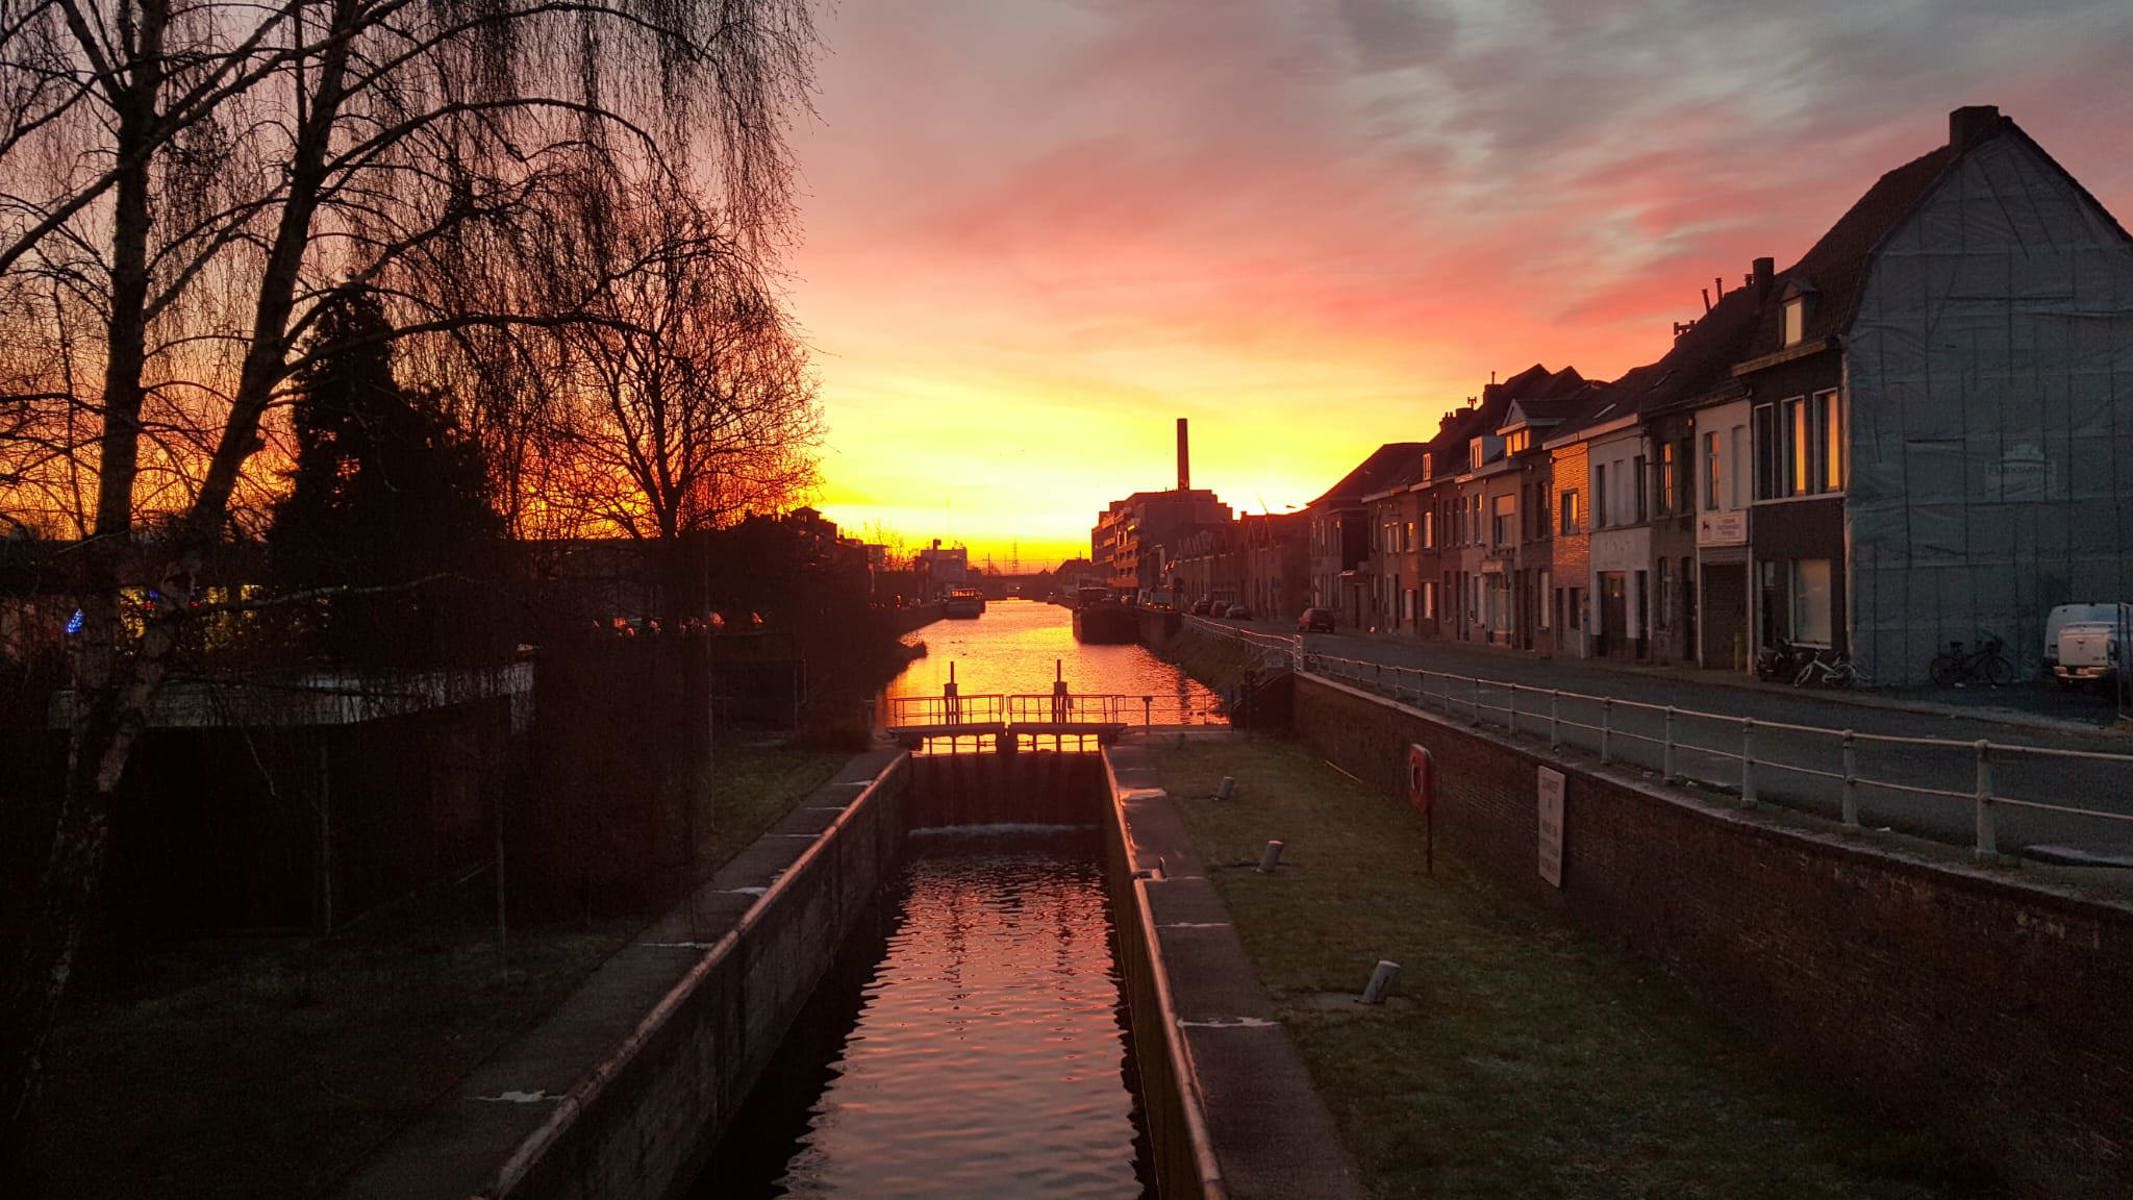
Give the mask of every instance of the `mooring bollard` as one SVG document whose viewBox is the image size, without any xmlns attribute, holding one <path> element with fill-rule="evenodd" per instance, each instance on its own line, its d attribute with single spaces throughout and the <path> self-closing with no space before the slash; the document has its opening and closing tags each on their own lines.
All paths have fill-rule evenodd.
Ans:
<svg viewBox="0 0 2133 1200">
<path fill-rule="evenodd" d="M 1741 802 L 1745 805 L 1753 805 L 1757 800 L 1754 770 L 1754 720 L 1744 717 L 1742 721 L 1741 774 Z"/>
<path fill-rule="evenodd" d="M 1258 873 L 1266 874 L 1271 873 L 1278 867 L 1284 848 L 1284 843 L 1280 840 L 1269 840 L 1266 844 L 1261 861 L 1255 869 Z"/>
<path fill-rule="evenodd" d="M 1388 960 L 1379 960 L 1359 999 L 1359 1003 L 1375 1005 L 1382 1004 L 1397 980 L 1400 969 L 1399 964 Z"/>
<path fill-rule="evenodd" d="M 1234 777 L 1225 775 L 1220 781 L 1216 795 L 1216 799 L 1225 801 L 1231 799 L 1234 793 L 1235 783 Z"/>
<path fill-rule="evenodd" d="M 1976 752 L 1976 857 L 1983 861 L 1997 858 L 1996 821 L 1993 806 L 1993 778 L 1989 742 L 1980 738 L 1975 744 Z"/>
<path fill-rule="evenodd" d="M 1512 683 L 1507 685 L 1508 690 L 1507 707 L 1507 733 L 1510 738 L 1515 739 L 1517 735 L 1518 700 L 1518 684 Z"/>
<path fill-rule="evenodd" d="M 1478 727 L 1481 723 L 1481 692 L 1482 688 L 1481 681 L 1478 677 L 1472 677 L 1472 724 Z"/>
<path fill-rule="evenodd" d="M 1599 760 L 1602 765 L 1611 764 L 1611 718 L 1612 704 L 1611 697 L 1603 697 L 1601 701 L 1601 721 L 1599 743 Z"/>
<path fill-rule="evenodd" d="M 1842 732 L 1841 747 L 1842 780 L 1841 797 L 1841 819 L 1844 826 L 1851 829 L 1858 829 L 1859 821 L 1854 733 L 1850 730 Z"/>
<path fill-rule="evenodd" d="M 1674 765 L 1676 709 L 1672 706 L 1667 706 L 1664 716 L 1662 764 L 1662 782 L 1670 784 L 1675 781 L 1676 775 Z"/>
<path fill-rule="evenodd" d="M 1559 713 L 1560 689 L 1552 689 L 1550 694 L 1549 711 L 1549 735 L 1551 752 L 1560 752 L 1561 745 L 1560 738 Z"/>
</svg>

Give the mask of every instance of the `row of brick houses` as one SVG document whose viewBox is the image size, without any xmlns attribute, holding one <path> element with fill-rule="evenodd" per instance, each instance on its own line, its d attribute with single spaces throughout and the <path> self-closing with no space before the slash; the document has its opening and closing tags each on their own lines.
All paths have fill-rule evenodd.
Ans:
<svg viewBox="0 0 2133 1200">
<path fill-rule="evenodd" d="M 1251 597 L 1229 531 L 1196 529 L 1192 595 L 1239 596 L 1261 614 L 1292 618 L 1309 600 L 1349 627 L 1566 655 L 1687 663 L 1742 671 L 1777 637 L 1846 651 L 1879 683 L 1917 683 L 1945 643 L 1996 633 L 2025 674 L 2038 670 L 2046 614 L 2058 603 L 2133 599 L 2133 237 L 2014 121 L 1985 105 L 1951 112 L 1947 143 L 1885 174 L 1788 269 L 1760 258 L 1654 361 L 1605 384 L 1536 364 L 1445 414 L 1432 437 L 1384 444 L 1308 507 L 1293 534 L 1308 538 L 1306 593 Z"/>
</svg>

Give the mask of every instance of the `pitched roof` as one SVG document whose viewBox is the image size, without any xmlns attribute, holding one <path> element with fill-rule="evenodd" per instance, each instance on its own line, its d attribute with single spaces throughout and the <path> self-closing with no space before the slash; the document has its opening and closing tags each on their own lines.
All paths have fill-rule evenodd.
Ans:
<svg viewBox="0 0 2133 1200">
<path fill-rule="evenodd" d="M 1840 333 L 1850 325 L 1875 249 L 1918 207 L 1960 155 L 1954 146 L 1943 145 L 1882 175 L 1795 264 L 1777 273 L 1744 356 L 1757 356 L 1783 348 L 1782 307 L 1787 294 L 1810 293 L 1803 341 L 1812 342 Z"/>
<path fill-rule="evenodd" d="M 1418 442 L 1400 442 L 1382 445 L 1325 493 L 1311 502 L 1311 507 L 1357 500 L 1362 496 L 1385 490 L 1399 483 L 1411 483 L 1420 479 L 1421 457 L 1426 445 Z"/>
<path fill-rule="evenodd" d="M 1614 416 L 1633 411 L 1647 413 L 1698 400 L 1729 383 L 1732 365 L 1747 356 L 1778 291 L 1774 285 L 1765 290 L 1747 286 L 1724 295 L 1694 326 L 1679 336 L 1670 351 L 1657 362 L 1627 372 L 1610 387 L 1618 403 Z"/>
<path fill-rule="evenodd" d="M 1852 324 L 1873 258 L 1883 242 L 1910 217 L 1967 153 L 2000 137 L 2017 137 L 2098 211 L 2124 237 L 2125 230 L 2091 193 L 2017 124 L 1988 105 L 1951 112 L 1951 141 L 1883 174 L 1793 266 L 1778 273 L 1744 357 L 1756 357 L 1783 349 L 1782 308 L 1787 294 L 1809 293 L 1803 342 L 1812 343 L 1844 332 Z"/>
</svg>

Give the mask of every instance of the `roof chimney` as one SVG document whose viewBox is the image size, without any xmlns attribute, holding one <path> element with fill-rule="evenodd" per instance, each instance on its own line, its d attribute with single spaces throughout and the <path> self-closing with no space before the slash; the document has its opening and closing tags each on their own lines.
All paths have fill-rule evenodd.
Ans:
<svg viewBox="0 0 2133 1200">
<path fill-rule="evenodd" d="M 1992 105 L 1958 107 L 1949 113 L 1949 145 L 1959 153 L 1966 151 L 1997 135 L 2002 128 L 2003 119 L 1997 107 Z"/>
<path fill-rule="evenodd" d="M 1752 261 L 1751 276 L 1753 285 L 1759 294 L 1767 291 L 1774 278 L 1774 259 L 1770 257 L 1758 257 Z"/>
<path fill-rule="evenodd" d="M 1179 491 L 1190 491 L 1188 420 L 1180 416 L 1176 423 L 1177 455 L 1177 487 Z"/>
</svg>

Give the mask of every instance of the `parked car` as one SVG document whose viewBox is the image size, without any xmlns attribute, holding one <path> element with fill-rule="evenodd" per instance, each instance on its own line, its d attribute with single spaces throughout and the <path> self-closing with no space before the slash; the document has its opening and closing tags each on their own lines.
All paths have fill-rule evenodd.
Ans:
<svg viewBox="0 0 2133 1200">
<path fill-rule="evenodd" d="M 1209 616 L 1212 612 L 1214 604 L 1212 598 L 1202 598 L 1192 604 L 1189 610 L 1191 615 L 1202 616 Z"/>
<path fill-rule="evenodd" d="M 1248 607 L 1242 604 L 1230 604 L 1224 614 L 1226 618 L 1237 620 L 1252 620 L 1252 614 Z"/>
<path fill-rule="evenodd" d="M 1297 628 L 1299 633 L 1308 632 L 1332 632 L 1335 627 L 1334 615 L 1330 609 L 1321 607 L 1312 607 L 1304 609 L 1298 619 Z"/>
</svg>

